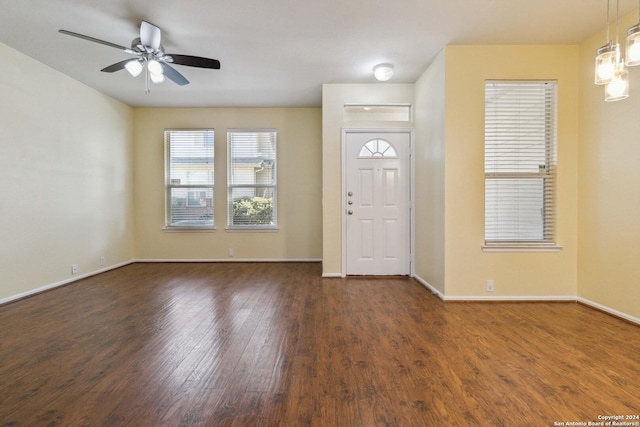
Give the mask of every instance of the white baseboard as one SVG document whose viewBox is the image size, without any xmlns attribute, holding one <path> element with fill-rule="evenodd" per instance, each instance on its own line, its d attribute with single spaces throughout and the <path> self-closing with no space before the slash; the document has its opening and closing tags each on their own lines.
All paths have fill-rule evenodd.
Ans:
<svg viewBox="0 0 640 427">
<path fill-rule="evenodd" d="M 341 278 L 343 277 L 341 273 L 323 273 L 322 276 L 324 278 Z"/>
<path fill-rule="evenodd" d="M 47 285 L 25 292 L 7 297 L 7 298 L 0 299 L 0 305 L 21 299 L 46 291 L 69 284 L 74 282 L 112 270 L 134 263 L 134 260 L 130 260 L 121 263 L 112 265 L 104 268 L 80 275 L 58 282 Z"/>
<path fill-rule="evenodd" d="M 445 296 L 444 301 L 457 301 L 480 302 L 485 301 L 492 302 L 576 302 L 577 298 L 574 296 Z"/>
<path fill-rule="evenodd" d="M 497 301 L 495 302 L 522 301 L 524 302 L 529 301 L 551 301 L 574 302 L 578 299 L 574 296 L 446 296 L 426 281 L 419 276 L 415 275 L 414 278 L 434 294 L 444 301 L 467 301 L 471 302 L 476 301 Z"/>
<path fill-rule="evenodd" d="M 603 305 L 594 302 L 584 298 L 578 297 L 577 301 L 583 304 L 612 315 L 619 318 L 623 319 L 635 324 L 640 325 L 640 318 L 635 317 L 619 311 Z"/>
<path fill-rule="evenodd" d="M 542 302 L 546 301 L 551 302 L 578 302 L 632 323 L 640 325 L 640 318 L 635 317 L 611 308 L 594 302 L 587 299 L 575 296 L 446 296 L 436 289 L 425 280 L 416 275 L 414 278 L 434 294 L 444 301 L 493 302 Z"/>
<path fill-rule="evenodd" d="M 132 262 L 139 263 L 231 263 L 236 262 L 241 263 L 245 262 L 250 263 L 257 263 L 261 262 L 270 263 L 319 262 L 323 259 L 308 258 L 290 259 L 253 258 L 222 258 L 218 259 L 136 259 Z"/>
<path fill-rule="evenodd" d="M 421 277 L 417 275 L 412 276 L 421 284 L 425 287 L 431 292 L 442 300 L 446 300 L 443 294 L 438 290 Z"/>
</svg>

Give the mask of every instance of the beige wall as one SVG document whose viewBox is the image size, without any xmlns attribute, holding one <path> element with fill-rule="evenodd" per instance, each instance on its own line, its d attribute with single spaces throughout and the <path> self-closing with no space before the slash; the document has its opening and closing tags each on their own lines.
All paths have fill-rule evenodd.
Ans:
<svg viewBox="0 0 640 427">
<path fill-rule="evenodd" d="M 234 249 L 234 259 L 268 259 L 272 260 L 321 259 L 322 250 L 321 167 L 321 110 L 317 108 L 181 108 L 174 109 L 140 108 L 135 110 L 135 165 L 134 170 L 136 242 L 136 259 L 205 260 L 228 259 L 228 249 Z M 165 128 L 215 128 L 215 217 L 216 231 L 212 233 L 163 232 L 164 222 L 164 148 L 163 133 Z M 225 230 L 227 222 L 226 153 L 226 128 L 277 128 L 278 232 L 229 232 Z"/>
<path fill-rule="evenodd" d="M 579 50 L 578 46 L 447 46 L 446 50 L 445 197 L 445 293 L 448 297 L 573 297 L 577 294 L 577 181 L 579 89 L 577 79 Z M 557 243 L 564 248 L 559 253 L 486 253 L 481 250 L 484 238 L 484 181 L 483 177 L 484 113 L 484 83 L 486 79 L 553 79 L 558 81 L 558 140 Z M 495 292 L 485 292 L 485 282 L 489 279 L 495 280 Z"/>
<path fill-rule="evenodd" d="M 0 55 L 3 65 L 0 80 L 0 168 L 4 177 L 0 192 L 0 208 L 2 223 L 0 230 L 0 301 L 27 294 L 39 289 L 71 279 L 71 264 L 77 264 L 79 276 L 128 261 L 132 258 L 132 222 L 131 154 L 133 119 L 132 109 L 0 43 Z M 106 262 L 102 267 L 99 261 L 103 255 Z"/>
<path fill-rule="evenodd" d="M 414 123 L 398 122 L 369 122 L 365 121 L 343 122 L 343 108 L 345 104 L 413 104 L 414 84 L 400 84 L 378 83 L 376 84 L 323 84 L 322 131 L 322 182 L 323 264 L 323 276 L 338 276 L 342 274 L 342 180 L 341 147 L 342 129 L 347 128 L 412 128 Z"/>
<path fill-rule="evenodd" d="M 605 35 L 602 31 L 580 45 L 580 72 L 579 76 L 581 95 L 580 115 L 579 196 L 579 233 L 578 295 L 594 303 L 640 318 L 640 88 L 640 67 L 630 68 L 630 97 L 626 100 L 610 103 L 604 102 L 603 87 L 593 85 L 593 65 L 596 49 L 605 42 Z M 636 11 L 621 21 L 620 27 L 624 30 L 638 21 Z"/>
<path fill-rule="evenodd" d="M 415 273 L 420 279 L 425 281 L 443 295 L 445 280 L 444 273 L 445 261 L 444 257 L 445 241 L 444 231 L 445 221 L 445 180 L 445 80 L 446 73 L 445 64 L 446 53 L 444 49 L 435 59 L 427 70 L 415 84 L 415 111 L 416 133 L 415 162 L 415 214 L 416 218 L 415 243 L 416 252 L 415 259 Z"/>
</svg>

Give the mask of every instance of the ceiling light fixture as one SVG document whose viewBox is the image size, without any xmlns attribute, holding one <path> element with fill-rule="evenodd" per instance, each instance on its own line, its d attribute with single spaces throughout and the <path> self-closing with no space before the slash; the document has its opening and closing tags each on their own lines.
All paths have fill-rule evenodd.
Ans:
<svg viewBox="0 0 640 427">
<path fill-rule="evenodd" d="M 610 38 L 609 18 L 610 6 L 610 1 L 607 0 L 607 23 L 606 28 L 607 43 L 597 50 L 595 61 L 595 85 L 605 85 L 605 101 L 618 101 L 629 97 L 629 82 L 627 66 L 640 65 L 640 23 L 631 28 L 627 31 L 626 48 L 627 61 L 622 57 L 618 40 L 619 26 L 619 0 L 616 0 L 616 11 L 615 44 Z"/>
<path fill-rule="evenodd" d="M 386 63 L 382 64 L 379 64 L 374 67 L 373 73 L 375 78 L 379 81 L 387 81 L 392 78 L 394 72 L 393 65 Z"/>
</svg>

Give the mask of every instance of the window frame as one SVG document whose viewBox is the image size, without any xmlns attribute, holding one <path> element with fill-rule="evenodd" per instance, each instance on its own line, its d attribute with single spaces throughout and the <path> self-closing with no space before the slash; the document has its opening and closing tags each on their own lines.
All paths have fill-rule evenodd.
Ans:
<svg viewBox="0 0 640 427">
<path fill-rule="evenodd" d="M 377 137 L 369 140 L 362 145 L 360 152 L 358 156 L 359 159 L 389 159 L 398 158 L 397 151 L 394 145 L 389 141 L 384 138 Z M 380 146 L 384 147 L 383 151 L 380 151 Z M 371 147 L 375 144 L 375 148 Z"/>
<path fill-rule="evenodd" d="M 277 212 L 277 197 L 278 191 L 277 168 L 278 160 L 277 147 L 278 133 L 276 128 L 229 128 L 227 131 L 227 229 L 229 231 L 248 231 L 253 232 L 257 231 L 270 232 L 274 232 L 278 230 Z M 234 183 L 234 159 L 232 155 L 234 140 L 234 135 L 245 134 L 250 134 L 253 133 L 260 133 L 269 134 L 273 147 L 273 159 L 264 159 L 264 161 L 272 162 L 271 170 L 272 176 L 272 183 L 268 184 L 259 184 L 255 182 L 250 184 L 246 184 Z M 260 189 L 271 192 L 272 206 L 271 224 L 234 224 L 233 206 L 234 200 L 233 196 L 234 191 L 240 189 Z"/>
<path fill-rule="evenodd" d="M 557 125 L 558 103 L 557 99 L 558 83 L 553 80 L 486 80 L 485 85 L 485 126 L 484 149 L 485 166 L 484 175 L 485 191 L 484 195 L 485 211 L 484 238 L 483 252 L 491 252 L 547 251 L 552 252 L 562 249 L 556 243 L 557 203 Z M 526 142 L 525 132 L 520 130 L 523 121 L 530 118 L 522 107 L 527 105 L 518 99 L 517 110 L 508 110 L 518 115 L 514 120 L 518 131 L 509 130 L 505 131 L 504 122 L 500 122 L 501 126 L 489 121 L 503 120 L 490 113 L 489 93 L 491 85 L 496 86 L 504 85 L 513 87 L 537 85 L 539 91 L 544 91 L 544 106 L 536 104 L 544 113 L 535 118 L 536 123 L 544 121 L 544 130 L 536 130 L 538 139 L 535 143 Z M 508 223 L 489 219 L 489 189 L 491 185 L 498 194 L 493 196 L 499 198 L 501 191 L 507 202 L 521 203 L 525 201 L 534 200 L 537 206 L 542 206 L 540 229 L 525 237 L 518 231 L 510 230 Z M 541 199 L 524 199 L 504 193 L 499 187 L 501 182 L 517 191 L 526 186 L 525 192 L 536 186 L 535 180 L 541 180 Z M 506 171 L 495 171 L 501 167 L 494 164 L 488 167 L 489 162 L 497 160 L 504 153 L 499 153 L 501 140 L 505 141 L 505 136 L 509 137 L 507 144 L 511 145 L 510 151 L 505 157 L 512 161 Z M 523 210 L 518 207 L 509 219 L 518 224 L 514 229 L 524 226 L 532 211 L 531 207 Z M 540 141 L 544 141 L 544 164 L 538 163 L 538 170 L 530 170 L 531 157 L 540 157 L 539 153 L 531 154 L 530 150 L 540 150 Z M 504 238 L 499 238 L 501 224 L 503 233 L 513 234 Z M 500 204 L 493 203 L 494 209 L 499 212 Z M 495 236 L 491 238 L 489 229 L 490 223 Z M 519 88 L 521 97 L 527 89 Z M 532 234 L 537 234 L 542 237 L 536 239 Z M 508 109 L 514 107 L 508 106 L 503 108 Z M 539 138 L 544 133 L 544 139 Z"/>
<path fill-rule="evenodd" d="M 215 130 L 212 128 L 177 128 L 175 129 L 164 129 L 164 136 L 165 176 L 165 224 L 163 230 L 169 232 L 208 232 L 215 231 Z M 171 156 L 171 138 L 172 134 L 187 133 L 197 133 L 199 132 L 205 133 L 210 132 L 212 141 L 210 149 L 206 151 L 207 156 L 202 157 L 208 160 L 203 167 L 197 168 L 195 172 L 210 174 L 211 178 L 210 183 L 204 184 L 200 183 L 196 184 L 182 184 L 179 178 L 176 178 L 171 175 L 173 162 Z M 194 204 L 190 203 L 190 195 L 211 191 L 211 206 L 204 205 L 207 211 L 204 215 L 211 215 L 211 220 L 205 219 L 184 219 L 185 225 L 175 225 L 174 217 L 172 193 L 177 189 L 181 189 L 185 191 L 186 196 L 184 208 L 202 208 L 202 203 Z"/>
</svg>

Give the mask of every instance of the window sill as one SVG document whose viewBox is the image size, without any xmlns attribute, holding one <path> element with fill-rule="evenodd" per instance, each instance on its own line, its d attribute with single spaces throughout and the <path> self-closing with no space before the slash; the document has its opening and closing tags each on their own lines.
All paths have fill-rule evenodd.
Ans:
<svg viewBox="0 0 640 427">
<path fill-rule="evenodd" d="M 224 231 L 233 233 L 237 232 L 241 233 L 245 232 L 258 233 L 275 233 L 280 231 L 277 227 L 229 227 Z"/>
<path fill-rule="evenodd" d="M 487 244 L 482 246 L 482 252 L 534 252 L 551 253 L 560 252 L 564 247 L 552 244 Z"/>
<path fill-rule="evenodd" d="M 161 231 L 168 233 L 211 233 L 216 232 L 216 228 L 193 227 L 164 227 Z"/>
</svg>

